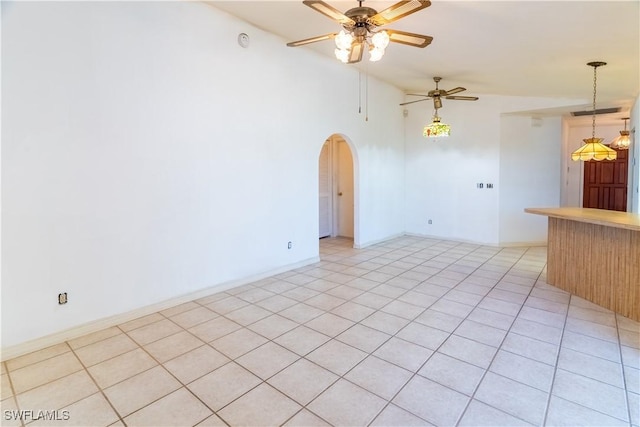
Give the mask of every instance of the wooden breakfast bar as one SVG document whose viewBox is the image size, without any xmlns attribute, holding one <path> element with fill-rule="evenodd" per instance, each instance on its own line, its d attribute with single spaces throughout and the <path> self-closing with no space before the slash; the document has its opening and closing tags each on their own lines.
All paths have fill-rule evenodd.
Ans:
<svg viewBox="0 0 640 427">
<path fill-rule="evenodd" d="M 583 208 L 527 208 L 524 212 L 548 216 L 547 283 L 602 306 L 637 321 L 640 321 L 640 215 L 624 212 Z"/>
</svg>

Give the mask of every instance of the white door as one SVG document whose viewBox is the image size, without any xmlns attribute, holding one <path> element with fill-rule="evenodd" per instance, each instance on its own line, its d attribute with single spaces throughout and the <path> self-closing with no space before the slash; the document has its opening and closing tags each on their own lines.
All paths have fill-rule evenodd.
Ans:
<svg viewBox="0 0 640 427">
<path fill-rule="evenodd" d="M 331 156 L 331 145 L 330 140 L 326 141 L 322 148 L 319 159 L 319 238 L 330 236 L 332 231 L 332 197 L 331 166 L 330 162 Z"/>
<path fill-rule="evenodd" d="M 337 210 L 336 214 L 337 218 L 337 236 L 354 238 L 354 190 L 353 159 L 350 148 L 345 141 L 340 139 L 336 144 L 336 174 Z"/>
</svg>

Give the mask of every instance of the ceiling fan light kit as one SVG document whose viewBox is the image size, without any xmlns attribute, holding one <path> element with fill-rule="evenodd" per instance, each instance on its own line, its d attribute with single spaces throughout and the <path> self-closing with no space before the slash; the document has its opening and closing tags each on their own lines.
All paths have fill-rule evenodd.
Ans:
<svg viewBox="0 0 640 427">
<path fill-rule="evenodd" d="M 375 9 L 362 6 L 363 1 L 359 1 L 359 6 L 351 9 L 343 13 L 321 0 L 304 0 L 302 3 L 342 25 L 343 29 L 338 33 L 332 33 L 307 39 L 287 43 L 287 46 L 296 47 L 333 38 L 335 42 L 336 48 L 334 52 L 337 59 L 344 63 L 355 63 L 361 61 L 365 49 L 369 51 L 369 60 L 375 62 L 382 58 L 389 43 L 393 42 L 423 48 L 430 44 L 433 37 L 393 30 L 380 30 L 379 27 L 386 25 L 427 7 L 431 4 L 429 0 L 403 0 L 378 13 Z"/>
<path fill-rule="evenodd" d="M 592 137 L 583 140 L 585 144 L 571 154 L 572 161 L 585 161 L 594 160 L 598 161 L 603 160 L 615 160 L 617 157 L 617 152 L 606 145 L 602 144 L 603 139 L 595 137 L 596 103 L 597 73 L 597 68 L 606 65 L 606 62 L 596 61 L 587 63 L 587 65 L 593 67 L 594 71 L 593 83 L 592 124 Z"/>
</svg>

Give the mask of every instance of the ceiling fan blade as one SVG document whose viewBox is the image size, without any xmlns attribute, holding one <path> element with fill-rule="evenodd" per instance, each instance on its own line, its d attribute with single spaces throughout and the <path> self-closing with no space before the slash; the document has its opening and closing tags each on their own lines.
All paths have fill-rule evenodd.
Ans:
<svg viewBox="0 0 640 427">
<path fill-rule="evenodd" d="M 353 63 L 360 62 L 362 59 L 363 54 L 365 47 L 364 41 L 358 42 L 357 41 L 352 44 L 351 49 L 349 55 L 348 63 Z"/>
<path fill-rule="evenodd" d="M 450 95 L 461 92 L 466 90 L 466 88 L 461 87 L 457 87 L 452 89 L 444 92 L 446 92 L 446 95 Z"/>
<path fill-rule="evenodd" d="M 466 96 L 446 96 L 446 99 L 458 100 L 462 100 L 475 101 L 479 99 L 478 97 Z"/>
<path fill-rule="evenodd" d="M 355 25 L 355 21 L 343 14 L 343 13 L 324 2 L 319 0 L 304 0 L 303 4 L 312 8 L 318 12 L 342 24 L 349 25 Z"/>
<path fill-rule="evenodd" d="M 428 46 L 432 41 L 434 37 L 412 33 L 394 30 L 386 30 L 389 36 L 391 42 L 394 42 L 404 44 L 421 48 Z"/>
<path fill-rule="evenodd" d="M 429 95 L 425 94 L 420 94 L 408 93 L 405 95 L 417 96 L 430 97 Z"/>
<path fill-rule="evenodd" d="M 287 43 L 287 46 L 291 47 L 295 47 L 304 45 L 312 43 L 329 39 L 332 39 L 336 37 L 337 33 L 330 33 L 332 34 L 328 34 L 297 41 Z"/>
<path fill-rule="evenodd" d="M 430 98 L 425 98 L 423 99 L 418 100 L 414 101 L 411 101 L 399 104 L 401 106 L 407 105 L 415 103 L 424 101 L 429 99 Z"/>
<path fill-rule="evenodd" d="M 429 0 L 405 0 L 397 3 L 369 18 L 368 23 L 380 26 L 388 24 L 411 14 L 432 5 Z"/>
</svg>

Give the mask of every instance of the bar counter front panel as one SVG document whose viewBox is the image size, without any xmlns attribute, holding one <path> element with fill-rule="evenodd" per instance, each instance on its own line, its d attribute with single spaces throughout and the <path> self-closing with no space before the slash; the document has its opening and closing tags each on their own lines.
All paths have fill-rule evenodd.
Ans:
<svg viewBox="0 0 640 427">
<path fill-rule="evenodd" d="M 640 215 L 622 212 L 582 208 L 527 208 L 524 212 L 548 216 L 547 282 L 552 285 L 637 321 L 640 321 Z"/>
</svg>

